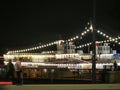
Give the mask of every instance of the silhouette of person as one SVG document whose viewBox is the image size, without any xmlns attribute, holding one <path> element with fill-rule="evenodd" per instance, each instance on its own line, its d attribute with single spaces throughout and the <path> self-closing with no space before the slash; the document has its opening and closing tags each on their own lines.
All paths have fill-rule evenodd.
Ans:
<svg viewBox="0 0 120 90">
<path fill-rule="evenodd" d="M 117 71 L 117 63 L 118 62 L 114 61 L 114 71 Z"/>
<path fill-rule="evenodd" d="M 14 66 L 11 59 L 10 59 L 7 65 L 7 79 L 12 81 L 13 83 L 14 81 L 14 69 L 15 71 Z"/>
<path fill-rule="evenodd" d="M 22 80 L 21 76 L 22 70 L 21 61 L 22 60 L 18 59 L 15 64 L 15 68 L 16 76 L 16 84 L 22 84 Z"/>
</svg>

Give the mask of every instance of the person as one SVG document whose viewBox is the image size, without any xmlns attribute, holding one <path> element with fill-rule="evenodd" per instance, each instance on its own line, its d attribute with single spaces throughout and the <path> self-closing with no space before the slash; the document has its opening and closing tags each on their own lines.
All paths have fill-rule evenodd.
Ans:
<svg viewBox="0 0 120 90">
<path fill-rule="evenodd" d="M 115 62 L 114 60 L 114 71 L 117 71 L 117 66 L 118 68 L 117 64 L 116 60 Z"/>
<path fill-rule="evenodd" d="M 12 81 L 13 83 L 14 81 L 14 66 L 11 59 L 10 59 L 7 65 L 7 79 Z"/>
<path fill-rule="evenodd" d="M 15 64 L 15 68 L 16 76 L 16 84 L 18 84 L 18 85 L 22 84 L 22 80 L 21 76 L 22 70 L 21 61 L 22 60 L 18 59 Z"/>
</svg>

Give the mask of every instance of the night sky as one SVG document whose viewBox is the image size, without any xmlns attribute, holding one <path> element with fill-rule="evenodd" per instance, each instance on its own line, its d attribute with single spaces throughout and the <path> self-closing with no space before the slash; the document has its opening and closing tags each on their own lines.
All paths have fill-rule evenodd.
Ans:
<svg viewBox="0 0 120 90">
<path fill-rule="evenodd" d="M 0 53 L 3 53 L 5 49 L 6 50 L 10 48 L 26 47 L 36 45 L 40 43 L 45 43 L 60 39 L 67 39 L 77 35 L 82 32 L 87 24 L 87 23 L 93 15 L 93 0 L 22 0 L 3 0 L 1 1 L 0 2 L 0 48 Z M 114 36 L 120 35 L 120 30 L 119 32 L 120 26 L 120 22 L 119 24 L 120 19 L 119 8 L 119 0 L 96 0 L 95 23 L 96 21 L 95 25 L 97 29 L 101 29 L 104 32 Z"/>
</svg>

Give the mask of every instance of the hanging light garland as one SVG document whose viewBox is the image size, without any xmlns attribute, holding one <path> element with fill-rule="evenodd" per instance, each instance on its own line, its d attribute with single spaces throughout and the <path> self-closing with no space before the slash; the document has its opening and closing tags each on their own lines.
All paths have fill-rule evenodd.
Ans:
<svg viewBox="0 0 120 90">
<path fill-rule="evenodd" d="M 46 44 L 34 47 L 25 49 L 17 50 L 12 51 L 8 51 L 8 53 L 6 54 L 17 53 L 26 52 L 35 50 L 45 48 L 53 45 L 59 43 L 60 40 L 59 40 L 57 41 L 56 41 Z M 65 42 L 63 40 L 60 42 Z"/>
<path fill-rule="evenodd" d="M 7 55 L 8 54 L 14 53 L 18 53 L 32 51 L 44 48 L 54 45 L 58 43 L 59 43 L 60 40 L 58 40 L 56 41 L 42 45 L 41 45 L 34 47 L 23 49 L 18 50 L 8 51 Z M 91 24 L 89 27 L 85 27 L 85 31 L 83 31 L 80 35 L 76 35 L 75 37 L 67 39 L 68 42 L 75 41 L 73 40 L 79 39 L 77 38 L 84 39 L 81 37 L 84 37 L 87 33 L 92 32 L 93 29 L 91 28 L 93 28 Z M 108 42 L 112 41 L 119 44 L 120 46 L 120 42 L 118 41 L 120 38 L 119 36 L 115 38 L 113 38 L 108 35 L 104 33 L 99 30 L 97 30 L 97 33 L 103 36 L 104 37 L 105 37 L 109 40 L 101 41 L 102 42 Z M 81 45 L 76 47 L 76 48 L 80 48 L 91 45 L 91 43 L 86 43 L 88 44 Z M 64 42 L 64 40 L 61 41 Z M 89 26 L 89 21 L 88 24 Z"/>
<path fill-rule="evenodd" d="M 120 45 L 120 42 L 118 42 L 119 37 L 117 38 L 112 38 L 114 39 L 109 38 L 109 40 L 100 41 L 96 41 L 96 44 L 97 42 L 100 43 L 113 42 L 114 42 Z M 92 42 L 78 46 L 76 46 L 76 50 L 78 48 L 84 48 L 84 47 L 92 45 Z"/>
</svg>

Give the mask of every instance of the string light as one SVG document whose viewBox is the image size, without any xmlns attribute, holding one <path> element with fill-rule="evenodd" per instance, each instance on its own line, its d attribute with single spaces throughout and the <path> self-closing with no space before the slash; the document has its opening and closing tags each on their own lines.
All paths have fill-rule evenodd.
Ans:
<svg viewBox="0 0 120 90">
<path fill-rule="evenodd" d="M 25 49 L 19 50 L 8 51 L 7 54 L 16 53 L 26 52 L 39 49 L 45 48 L 49 46 L 51 46 L 58 43 L 59 41 L 60 40 L 56 41 L 46 44 L 34 47 Z M 64 41 L 63 40 L 63 42 L 64 42 Z"/>
<path fill-rule="evenodd" d="M 7 54 L 15 53 L 26 52 L 35 50 L 45 48 L 53 45 L 59 43 L 60 40 L 56 41 L 42 45 L 41 45 L 34 47 L 24 49 L 20 50 L 7 51 L 9 52 Z M 107 35 L 99 30 L 97 30 L 97 33 L 103 36 L 104 37 L 105 37 L 109 40 L 103 41 L 101 41 L 101 43 L 105 42 L 109 42 L 112 41 L 119 44 L 120 46 L 120 42 L 117 41 L 120 39 L 120 37 L 119 36 L 115 38 L 113 38 L 108 35 Z M 78 35 L 74 37 L 67 40 L 69 42 L 70 42 L 79 38 L 80 37 L 80 39 L 84 39 L 81 37 L 83 37 L 89 32 L 93 30 L 93 26 L 91 24 L 89 28 L 85 27 L 85 31 L 80 34 L 81 36 L 78 36 Z M 89 43 L 75 47 L 78 48 L 78 47 L 81 48 L 92 44 L 90 43 Z M 89 21 L 88 24 L 89 26 Z M 62 42 L 64 42 L 63 40 Z"/>
</svg>

